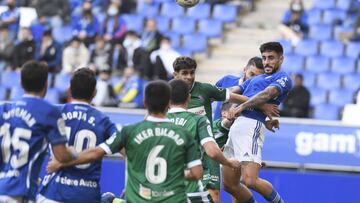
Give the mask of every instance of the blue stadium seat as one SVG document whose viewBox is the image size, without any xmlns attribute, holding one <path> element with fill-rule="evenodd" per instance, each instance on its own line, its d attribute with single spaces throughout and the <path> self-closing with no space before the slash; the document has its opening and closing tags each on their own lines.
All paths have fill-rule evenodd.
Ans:
<svg viewBox="0 0 360 203">
<path fill-rule="evenodd" d="M 143 29 L 144 25 L 144 17 L 139 15 L 133 14 L 125 14 L 121 16 L 124 20 L 126 24 L 126 29 L 128 30 L 132 30 L 138 33 L 141 33 Z"/>
<path fill-rule="evenodd" d="M 292 54 L 285 54 L 284 59 L 284 61 L 282 65 L 284 71 L 294 73 L 298 73 L 302 72 L 303 68 L 304 61 L 304 57 L 300 55 Z"/>
<path fill-rule="evenodd" d="M 180 46 L 180 42 L 181 42 L 180 38 L 181 38 L 180 34 L 171 32 L 165 32 L 167 33 L 163 33 L 163 35 L 170 38 L 171 39 L 171 43 L 173 47 L 177 47 Z"/>
<path fill-rule="evenodd" d="M 360 42 L 351 42 L 347 44 L 346 51 L 346 55 L 350 57 L 356 58 L 360 58 Z"/>
<path fill-rule="evenodd" d="M 327 104 L 323 104 L 315 106 L 314 111 L 314 117 L 315 119 L 330 120 L 338 120 L 339 116 L 339 107 L 335 105 Z"/>
<path fill-rule="evenodd" d="M 351 1 L 353 0 L 337 0 L 336 7 L 337 8 L 344 10 L 348 10 L 350 8 L 351 4 Z"/>
<path fill-rule="evenodd" d="M 193 53 L 200 52 L 205 52 L 207 48 L 207 40 L 206 36 L 205 36 L 201 34 L 190 34 L 184 36 L 184 41 L 183 48 L 187 49 Z"/>
<path fill-rule="evenodd" d="M 332 60 L 332 64 L 331 71 L 335 73 L 345 74 L 349 73 L 353 73 L 355 69 L 355 64 L 356 60 L 352 58 L 348 57 L 337 57 L 339 58 L 335 58 Z"/>
<path fill-rule="evenodd" d="M 327 89 L 336 89 L 340 88 L 341 80 L 340 74 L 332 73 L 322 73 L 318 75 L 317 80 L 317 87 Z"/>
<path fill-rule="evenodd" d="M 199 21 L 198 30 L 199 28 L 199 33 L 203 34 L 208 37 L 213 38 L 220 38 L 222 35 L 223 29 L 223 25 L 221 21 L 214 19 L 204 19 Z"/>
<path fill-rule="evenodd" d="M 327 103 L 327 90 L 320 88 L 309 88 L 310 93 L 311 95 L 310 100 L 310 104 L 311 106 L 315 106 L 321 104 Z"/>
<path fill-rule="evenodd" d="M 196 27 L 195 21 L 194 19 L 186 17 L 180 17 L 173 19 L 172 24 L 172 32 L 173 32 L 184 35 L 187 34 L 189 34 L 195 32 L 195 25 Z"/>
<path fill-rule="evenodd" d="M 0 86 L 0 101 L 2 101 L 6 100 L 6 94 L 7 90 L 4 86 Z"/>
<path fill-rule="evenodd" d="M 306 63 L 306 70 L 312 72 L 317 73 L 326 72 L 330 70 L 330 60 L 328 57 L 322 56 L 311 56 L 307 58 Z"/>
<path fill-rule="evenodd" d="M 136 11 L 137 15 L 140 15 L 145 17 L 150 18 L 157 16 L 159 11 L 159 4 L 144 3 L 142 4 L 138 4 L 137 7 Z M 143 6 L 140 6 L 141 5 Z"/>
<path fill-rule="evenodd" d="M 57 104 L 59 103 L 60 95 L 59 90 L 54 88 L 49 88 L 51 89 L 48 89 L 46 94 L 45 99 L 46 100 L 51 103 L 53 104 Z"/>
<path fill-rule="evenodd" d="M 176 48 L 176 52 L 177 50 L 179 52 L 181 56 L 187 56 L 192 57 L 192 52 L 190 50 L 183 48 Z"/>
<path fill-rule="evenodd" d="M 162 6 L 161 11 L 161 15 L 164 16 L 172 18 L 179 17 L 184 15 L 184 8 L 175 3 L 170 3 L 171 2 L 167 3 L 163 3 Z"/>
<path fill-rule="evenodd" d="M 305 56 L 317 55 L 318 51 L 318 42 L 314 40 L 306 39 L 308 40 L 303 40 L 299 42 L 295 48 L 295 53 Z"/>
<path fill-rule="evenodd" d="M 55 27 L 52 31 L 53 36 L 55 40 L 61 44 L 62 43 L 64 43 L 68 41 L 73 37 L 72 32 L 72 28 L 69 24 L 68 26 L 59 27 Z"/>
<path fill-rule="evenodd" d="M 63 74 L 61 73 L 56 75 L 54 84 L 54 88 L 56 88 L 61 92 L 63 92 L 67 91 L 68 87 L 69 87 L 70 83 L 71 76 L 68 74 Z"/>
<path fill-rule="evenodd" d="M 279 40 L 278 42 L 282 45 L 284 50 L 284 54 L 291 54 L 293 49 L 293 45 L 292 47 L 291 41 L 287 40 Z"/>
<path fill-rule="evenodd" d="M 332 25 L 324 24 L 314 24 L 310 26 L 309 37 L 309 38 L 317 40 L 322 40 L 320 41 L 332 39 Z"/>
<path fill-rule="evenodd" d="M 25 92 L 24 91 L 21 87 L 17 86 L 11 88 L 9 100 L 11 101 L 15 101 L 20 100 Z"/>
<path fill-rule="evenodd" d="M 329 10 L 325 10 L 323 14 L 323 23 L 332 24 L 339 20 L 342 21 L 346 18 L 346 11 L 341 9 L 327 9 Z"/>
<path fill-rule="evenodd" d="M 202 19 L 206 19 L 210 18 L 211 12 L 211 8 L 210 4 L 205 4 L 201 3 L 203 4 L 199 4 L 193 7 L 188 9 L 187 12 L 187 16 L 191 18 L 197 19 L 198 20 Z"/>
<path fill-rule="evenodd" d="M 157 29 L 161 32 L 166 32 L 170 30 L 169 28 L 170 26 L 170 19 L 171 18 L 162 16 L 158 16 L 153 19 L 156 21 L 157 25 Z"/>
<path fill-rule="evenodd" d="M 220 20 L 226 23 L 235 23 L 237 18 L 237 8 L 235 5 L 223 4 L 216 4 L 214 7 L 212 18 Z"/>
<path fill-rule="evenodd" d="M 302 71 L 304 72 L 301 72 L 303 76 L 303 82 L 305 86 L 311 89 L 312 88 L 315 86 L 316 74 L 312 72 L 306 71 Z"/>
<path fill-rule="evenodd" d="M 335 0 L 314 0 L 313 3 L 313 8 L 324 9 L 329 9 L 335 7 Z"/>
<path fill-rule="evenodd" d="M 323 22 L 322 21 L 322 11 L 319 9 L 312 9 L 306 12 L 307 16 L 307 22 L 310 24 L 314 24 Z"/>
<path fill-rule="evenodd" d="M 343 89 L 333 89 L 335 90 L 330 90 L 329 97 L 329 104 L 338 105 L 336 106 L 342 107 L 346 105 L 347 104 L 353 103 L 353 100 L 355 91 L 351 90 Z"/>
<path fill-rule="evenodd" d="M 3 71 L 1 74 L 1 82 L 4 87 L 9 89 L 13 87 L 19 87 L 21 86 L 20 81 L 20 74 L 18 72 L 12 71 Z"/>
<path fill-rule="evenodd" d="M 327 41 L 321 42 L 320 47 L 320 54 L 326 56 L 331 57 L 335 57 L 342 56 L 344 52 L 344 45 L 343 43 L 339 41 L 331 40 L 332 41 Z"/>
<path fill-rule="evenodd" d="M 360 87 L 360 74 L 346 74 L 345 76 L 344 74 L 343 83 L 343 87 L 350 90 L 358 90 Z"/>
</svg>

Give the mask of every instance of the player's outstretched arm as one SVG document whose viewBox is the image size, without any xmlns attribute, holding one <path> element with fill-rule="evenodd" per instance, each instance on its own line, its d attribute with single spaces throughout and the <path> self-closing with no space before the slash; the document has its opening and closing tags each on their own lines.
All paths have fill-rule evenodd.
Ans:
<svg viewBox="0 0 360 203">
<path fill-rule="evenodd" d="M 102 158 L 105 156 L 106 152 L 100 147 L 96 147 L 94 148 L 90 148 L 81 152 L 76 159 L 66 163 L 60 163 L 55 156 L 55 159 L 51 159 L 48 164 L 47 167 L 47 172 L 51 173 L 63 168 L 69 167 L 77 165 L 82 164 L 93 162 Z"/>
<path fill-rule="evenodd" d="M 247 101 L 242 104 L 233 111 L 231 111 L 229 112 L 230 116 L 236 116 L 240 115 L 242 111 L 251 108 L 258 108 L 263 105 L 268 101 L 271 99 L 276 98 L 280 93 L 280 91 L 274 86 L 270 86 L 268 87 L 251 98 Z"/>
<path fill-rule="evenodd" d="M 203 166 L 201 165 L 197 165 L 195 166 L 194 166 L 187 170 L 185 170 L 185 178 L 188 180 L 198 180 L 202 178 L 203 176 Z"/>
<path fill-rule="evenodd" d="M 249 100 L 249 98 L 243 95 L 235 93 L 230 93 L 230 95 L 229 102 L 234 103 L 236 103 L 240 104 L 245 102 Z"/>
<path fill-rule="evenodd" d="M 64 163 L 69 162 L 75 158 L 76 154 L 74 150 L 65 146 L 65 144 L 59 144 L 57 145 L 53 145 L 52 148 L 53 153 L 55 157 L 59 162 Z"/>
<path fill-rule="evenodd" d="M 217 144 L 215 142 L 209 141 L 210 142 L 206 142 L 203 146 L 207 155 L 212 159 L 220 163 L 220 164 L 228 166 L 232 168 L 240 168 L 241 164 L 239 161 L 238 161 L 227 159 L 221 151 Z"/>
</svg>

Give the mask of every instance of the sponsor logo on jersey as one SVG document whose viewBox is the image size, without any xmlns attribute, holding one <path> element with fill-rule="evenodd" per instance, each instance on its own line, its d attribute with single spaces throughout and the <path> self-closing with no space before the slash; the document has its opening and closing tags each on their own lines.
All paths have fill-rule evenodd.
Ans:
<svg viewBox="0 0 360 203">
<path fill-rule="evenodd" d="M 205 107 L 203 106 L 198 106 L 200 107 L 195 107 L 187 110 L 190 111 L 188 112 L 194 113 L 198 115 L 206 115 Z"/>
</svg>

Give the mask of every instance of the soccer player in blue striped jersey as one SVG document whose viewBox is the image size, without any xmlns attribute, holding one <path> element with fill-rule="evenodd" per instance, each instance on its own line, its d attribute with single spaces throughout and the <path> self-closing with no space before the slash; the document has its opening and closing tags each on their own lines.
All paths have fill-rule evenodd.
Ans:
<svg viewBox="0 0 360 203">
<path fill-rule="evenodd" d="M 269 182 L 259 177 L 258 174 L 261 167 L 262 155 L 262 150 L 264 143 L 264 139 L 265 123 L 267 115 L 257 108 L 267 103 L 279 105 L 286 97 L 292 86 L 292 81 L 288 74 L 281 70 L 281 65 L 284 59 L 283 53 L 283 49 L 280 43 L 276 42 L 268 42 L 260 46 L 260 51 L 262 56 L 265 74 L 259 75 L 248 80 L 240 86 L 240 93 L 250 99 L 243 103 L 235 109 L 229 112 L 229 117 L 238 116 L 231 127 L 229 133 L 229 137 L 224 149 L 224 152 L 228 157 L 235 158 L 242 162 L 242 171 L 234 171 L 225 166 L 223 170 L 223 180 L 225 189 L 231 193 L 239 202 L 253 203 L 255 201 L 249 191 L 243 191 L 241 187 L 240 180 L 249 188 L 253 189 L 262 195 L 268 202 L 275 203 L 284 203 L 279 194 Z"/>
<path fill-rule="evenodd" d="M 110 121 L 108 117 L 90 105 L 91 101 L 96 93 L 96 80 L 94 72 L 87 68 L 81 68 L 75 72 L 71 80 L 70 90 L 72 101 L 61 107 L 62 116 L 65 121 L 67 135 L 69 136 L 69 145 L 74 147 L 78 153 L 88 148 L 94 147 L 108 139 L 111 135 L 115 135 L 117 130 L 114 124 Z M 43 180 L 38 201 L 52 200 L 54 202 L 76 202 L 99 203 L 101 197 L 99 184 L 101 171 L 101 159 L 91 163 L 65 168 L 55 173 L 48 174 Z"/>
<path fill-rule="evenodd" d="M 47 90 L 48 66 L 44 63 L 33 61 L 29 61 L 22 66 L 21 73 L 21 84 L 25 92 L 24 96 L 18 101 L 11 103 L 5 103 L 0 106 L 0 142 L 1 146 L 0 159 L 0 202 L 8 202 L 15 203 L 35 201 L 39 172 L 48 147 L 49 142 L 52 147 L 53 153 L 57 160 L 61 162 L 66 162 L 71 161 L 74 155 L 65 145 L 67 141 L 65 133 L 65 128 L 64 121 L 58 108 L 50 104 L 43 99 Z"/>
</svg>

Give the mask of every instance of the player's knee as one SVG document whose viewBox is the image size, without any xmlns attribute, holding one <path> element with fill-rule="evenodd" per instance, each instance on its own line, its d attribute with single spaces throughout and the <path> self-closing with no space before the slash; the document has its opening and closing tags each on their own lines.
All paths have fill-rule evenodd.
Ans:
<svg viewBox="0 0 360 203">
<path fill-rule="evenodd" d="M 256 178 L 250 177 L 248 176 L 244 178 L 243 181 L 242 181 L 245 186 L 249 188 L 255 188 L 256 186 Z"/>
</svg>

